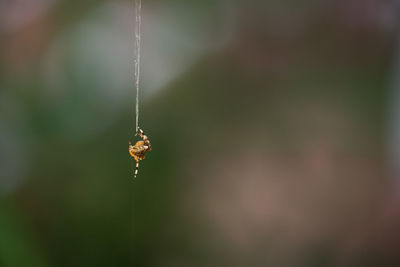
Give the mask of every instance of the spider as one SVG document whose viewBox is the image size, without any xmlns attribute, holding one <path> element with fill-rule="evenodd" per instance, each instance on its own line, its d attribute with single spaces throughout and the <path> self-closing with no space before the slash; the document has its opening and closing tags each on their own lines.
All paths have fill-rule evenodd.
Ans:
<svg viewBox="0 0 400 267">
<path fill-rule="evenodd" d="M 138 131 L 137 134 L 144 140 L 138 142 L 133 146 L 129 140 L 129 152 L 131 156 L 135 158 L 136 162 L 136 167 L 135 171 L 134 178 L 136 178 L 138 172 L 139 166 L 139 161 L 146 158 L 145 157 L 146 152 L 151 151 L 151 144 L 148 138 L 144 133 L 142 129 L 138 127 Z"/>
</svg>

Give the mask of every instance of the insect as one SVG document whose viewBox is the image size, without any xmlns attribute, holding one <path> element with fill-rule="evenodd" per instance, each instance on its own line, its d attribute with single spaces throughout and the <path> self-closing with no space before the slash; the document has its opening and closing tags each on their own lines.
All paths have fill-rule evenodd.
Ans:
<svg viewBox="0 0 400 267">
<path fill-rule="evenodd" d="M 152 147 L 148 137 L 145 134 L 142 129 L 138 127 L 138 131 L 137 134 L 143 139 L 142 141 L 138 141 L 135 145 L 132 145 L 130 141 L 129 144 L 129 152 L 132 157 L 135 158 L 136 162 L 136 167 L 135 171 L 134 178 L 136 178 L 138 172 L 139 166 L 139 161 L 146 158 L 145 157 L 146 152 L 151 151 Z"/>
</svg>

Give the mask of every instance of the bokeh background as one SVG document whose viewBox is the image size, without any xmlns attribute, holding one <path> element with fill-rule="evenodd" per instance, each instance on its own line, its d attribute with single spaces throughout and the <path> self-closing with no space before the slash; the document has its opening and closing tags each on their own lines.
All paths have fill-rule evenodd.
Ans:
<svg viewBox="0 0 400 267">
<path fill-rule="evenodd" d="M 133 178 L 134 161 L 128 155 L 128 140 L 134 141 L 135 93 L 133 78 L 134 58 L 134 0 L 0 0 L 0 266 L 126 266 L 151 267 L 246 266 L 253 267 L 400 266 L 400 3 L 395 0 L 261 0 L 257 1 L 221 0 L 209 1 L 143 0 L 142 49 L 142 75 L 140 124 L 152 141 L 153 149 L 142 163 L 137 180 Z"/>
</svg>

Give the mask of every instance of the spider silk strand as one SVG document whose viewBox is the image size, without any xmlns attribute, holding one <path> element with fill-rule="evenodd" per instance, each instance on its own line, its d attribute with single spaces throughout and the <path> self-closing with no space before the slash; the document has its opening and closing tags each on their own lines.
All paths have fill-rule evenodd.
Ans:
<svg viewBox="0 0 400 267">
<path fill-rule="evenodd" d="M 139 123 L 139 98 L 140 76 L 140 64 L 141 42 L 141 0 L 135 0 L 135 15 L 136 19 L 135 28 L 135 63 L 134 74 L 136 90 L 136 132 L 138 131 Z"/>
</svg>

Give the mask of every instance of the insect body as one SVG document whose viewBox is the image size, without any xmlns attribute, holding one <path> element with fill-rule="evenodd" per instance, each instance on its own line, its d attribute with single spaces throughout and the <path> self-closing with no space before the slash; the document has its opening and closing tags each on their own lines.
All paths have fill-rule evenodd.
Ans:
<svg viewBox="0 0 400 267">
<path fill-rule="evenodd" d="M 151 144 L 148 138 L 144 133 L 142 129 L 138 127 L 138 132 L 137 134 L 143 139 L 142 141 L 138 141 L 135 145 L 132 145 L 130 141 L 129 144 L 129 152 L 131 156 L 135 158 L 136 162 L 136 167 L 134 177 L 136 178 L 138 172 L 139 166 L 139 161 L 143 159 L 145 159 L 145 153 L 152 150 Z"/>
</svg>

